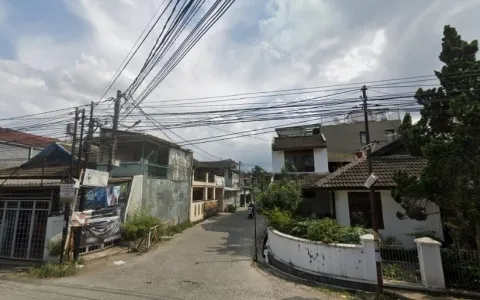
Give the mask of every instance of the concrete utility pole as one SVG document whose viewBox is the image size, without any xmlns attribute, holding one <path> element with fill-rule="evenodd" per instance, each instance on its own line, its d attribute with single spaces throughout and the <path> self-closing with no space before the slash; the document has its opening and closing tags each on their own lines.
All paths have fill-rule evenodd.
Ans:
<svg viewBox="0 0 480 300">
<path fill-rule="evenodd" d="M 93 134 L 94 124 L 93 114 L 95 102 L 91 102 L 90 110 L 90 114 L 87 135 L 85 143 L 80 146 L 83 148 L 83 153 L 85 153 L 84 166 L 85 170 L 88 166 L 89 157 L 91 149 L 90 145 Z M 76 228 L 75 234 L 74 247 L 74 260 L 78 261 L 80 254 L 80 247 L 82 235 L 82 231 L 81 228 Z M 85 189 L 80 187 L 79 212 L 83 212 L 85 205 Z M 83 130 L 85 119 L 85 109 L 82 112 L 82 127 L 81 131 L 83 136 Z M 80 171 L 78 171 L 79 177 L 80 175 Z"/>
<path fill-rule="evenodd" d="M 382 271 L 381 256 L 379 244 L 379 223 L 377 211 L 377 206 L 375 194 L 374 182 L 369 186 L 370 196 L 370 200 L 372 219 L 372 225 L 374 240 L 375 258 L 376 262 L 377 282 L 377 299 L 383 292 L 383 276 Z M 368 168 L 369 176 L 373 175 L 372 154 L 372 148 L 370 144 L 370 137 L 369 128 L 367 96 L 366 92 L 368 87 L 364 86 L 361 88 L 362 94 L 365 125 L 365 133 L 367 148 L 367 152 Z"/>
<path fill-rule="evenodd" d="M 116 136 L 118 127 L 120 110 L 120 102 L 122 98 L 122 94 L 120 90 L 118 90 L 117 93 L 115 100 L 114 109 L 114 113 L 112 129 L 112 146 L 110 150 L 109 157 L 109 159 L 107 169 L 108 172 L 112 172 L 111 171 L 113 167 L 113 162 L 117 145 L 117 140 Z"/>
<path fill-rule="evenodd" d="M 63 263 L 64 259 L 65 251 L 65 246 L 67 242 L 68 229 L 70 216 L 71 212 L 71 204 L 66 202 L 64 209 L 64 218 L 62 234 L 61 251 L 60 258 L 60 263 Z M 75 158 L 77 135 L 77 130 L 79 118 L 79 111 L 78 106 L 75 110 L 74 127 L 73 138 L 71 148 L 71 157 L 69 169 L 69 175 L 68 177 L 69 183 L 73 183 L 73 179 L 72 175 Z"/>
</svg>

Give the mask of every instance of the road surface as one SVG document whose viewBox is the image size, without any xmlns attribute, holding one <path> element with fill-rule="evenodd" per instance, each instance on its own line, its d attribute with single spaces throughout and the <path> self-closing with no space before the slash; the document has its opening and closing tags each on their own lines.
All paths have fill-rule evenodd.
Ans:
<svg viewBox="0 0 480 300">
<path fill-rule="evenodd" d="M 67 300 L 71 299 L 88 300 L 137 300 L 141 299 L 170 300 L 190 299 L 201 300 L 230 299 L 255 299 L 262 300 L 281 299 L 290 300 L 332 299 L 332 295 L 328 296 L 307 287 L 284 281 L 265 272 L 252 265 L 251 259 L 254 250 L 253 241 L 253 220 L 248 220 L 245 210 L 234 214 L 218 216 L 188 229 L 180 235 L 169 241 L 156 245 L 148 253 L 136 254 L 127 254 L 110 258 L 87 265 L 77 276 L 57 279 L 28 282 L 20 282 L 0 280 L 0 299 L 5 300 L 44 300 Z M 126 262 L 120 265 L 113 264 L 120 261 Z"/>
</svg>

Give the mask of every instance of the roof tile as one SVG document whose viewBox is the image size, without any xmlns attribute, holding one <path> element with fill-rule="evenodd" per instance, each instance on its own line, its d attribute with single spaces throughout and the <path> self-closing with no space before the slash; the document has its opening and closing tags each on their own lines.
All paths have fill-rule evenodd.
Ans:
<svg viewBox="0 0 480 300">
<path fill-rule="evenodd" d="M 56 139 L 52 138 L 35 135 L 11 129 L 5 128 L 0 128 L 0 141 L 20 144 L 24 145 L 37 147 L 44 148 L 48 145 L 56 141 Z"/>
<path fill-rule="evenodd" d="M 426 159 L 419 157 L 415 157 L 408 155 L 396 155 L 392 156 L 372 157 L 373 172 L 379 179 L 375 182 L 375 186 L 381 188 L 391 188 L 395 186 L 393 179 L 394 172 L 398 170 L 403 170 L 411 175 L 420 176 L 421 173 L 426 164 Z M 362 158 L 351 163 L 329 175 L 317 182 L 317 186 L 322 188 L 337 189 L 360 188 L 365 188 L 364 184 L 369 175 L 368 170 L 368 162 L 366 158 Z"/>
</svg>

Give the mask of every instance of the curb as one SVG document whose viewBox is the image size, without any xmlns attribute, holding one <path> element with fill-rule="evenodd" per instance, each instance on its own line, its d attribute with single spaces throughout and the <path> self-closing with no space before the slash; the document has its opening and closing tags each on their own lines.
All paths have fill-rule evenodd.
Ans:
<svg viewBox="0 0 480 300">
<path fill-rule="evenodd" d="M 306 279 L 290 274 L 278 269 L 271 265 L 264 262 L 255 264 L 257 267 L 278 277 L 292 282 L 304 284 L 309 286 L 320 287 L 325 287 L 333 290 L 339 292 L 346 291 L 352 293 L 356 293 L 361 292 L 366 293 L 370 293 L 372 292 L 357 289 L 347 288 L 342 287 L 334 285 L 325 284 Z M 396 297 L 397 299 L 404 300 L 415 300 L 414 298 L 410 298 L 400 294 L 394 291 L 384 289 L 384 294 Z"/>
</svg>

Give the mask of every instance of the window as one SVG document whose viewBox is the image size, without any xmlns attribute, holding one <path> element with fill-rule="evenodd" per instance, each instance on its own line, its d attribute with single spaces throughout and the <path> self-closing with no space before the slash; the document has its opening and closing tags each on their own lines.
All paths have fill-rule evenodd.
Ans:
<svg viewBox="0 0 480 300">
<path fill-rule="evenodd" d="M 366 134 L 365 131 L 361 131 L 360 134 L 360 142 L 362 146 L 367 144 L 366 138 Z"/>
<path fill-rule="evenodd" d="M 350 226 L 361 226 L 367 228 L 372 228 L 372 219 L 370 201 L 370 196 L 369 192 L 349 192 L 348 195 L 349 208 L 350 218 Z M 379 192 L 375 192 L 375 203 L 377 211 L 377 217 L 379 224 L 379 229 L 384 229 L 383 214 L 381 202 L 381 197 Z"/>
<path fill-rule="evenodd" d="M 316 197 L 316 191 L 314 190 L 303 190 L 302 193 L 302 198 L 311 199 L 315 199 Z"/>
<path fill-rule="evenodd" d="M 394 138 L 395 130 L 393 129 L 388 129 L 386 130 L 385 131 L 385 135 L 387 142 L 390 142 L 394 140 Z"/>
</svg>

